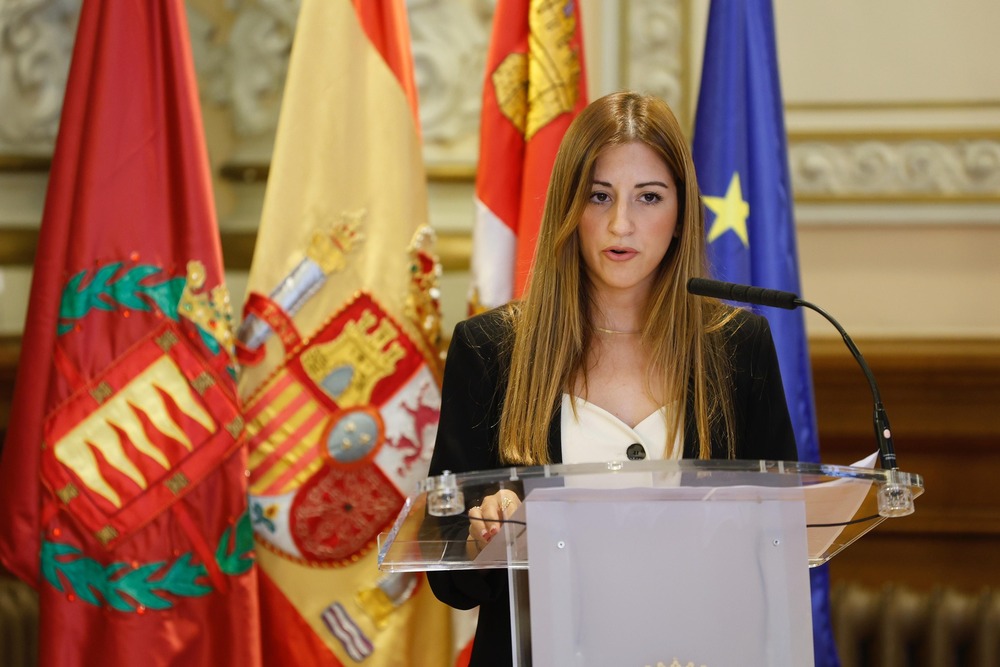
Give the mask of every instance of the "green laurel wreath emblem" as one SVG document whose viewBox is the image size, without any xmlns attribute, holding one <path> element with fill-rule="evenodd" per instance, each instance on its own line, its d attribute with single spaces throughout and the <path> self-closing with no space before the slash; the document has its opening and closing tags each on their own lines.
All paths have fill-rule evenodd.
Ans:
<svg viewBox="0 0 1000 667">
<path fill-rule="evenodd" d="M 138 265 L 126 271 L 115 279 L 123 262 L 116 262 L 99 267 L 89 282 L 85 282 L 88 271 L 77 272 L 69 281 L 63 291 L 60 304 L 58 334 L 62 335 L 70 331 L 78 320 L 83 319 L 92 309 L 110 311 L 119 307 L 141 311 L 149 311 L 153 305 L 173 320 L 178 320 L 177 305 L 186 281 L 184 277 L 166 278 L 157 282 L 146 279 L 163 272 L 161 268 L 153 265 Z"/>
<path fill-rule="evenodd" d="M 83 601 L 94 606 L 101 606 L 105 603 L 118 611 L 137 612 L 140 608 L 163 610 L 173 607 L 174 602 L 164 595 L 176 597 L 201 597 L 212 592 L 213 588 L 200 582 L 208 575 L 205 564 L 193 562 L 192 553 L 184 553 L 171 562 L 161 561 L 142 564 L 136 567 L 120 561 L 104 566 L 95 560 L 82 554 L 80 549 L 71 545 L 43 540 L 41 551 L 41 569 L 46 580 L 60 592 L 67 592 L 63 582 Z M 216 550 L 215 559 L 220 571 L 229 576 L 243 575 L 253 567 L 253 532 L 248 512 L 244 512 L 234 527 L 225 529 Z"/>
</svg>

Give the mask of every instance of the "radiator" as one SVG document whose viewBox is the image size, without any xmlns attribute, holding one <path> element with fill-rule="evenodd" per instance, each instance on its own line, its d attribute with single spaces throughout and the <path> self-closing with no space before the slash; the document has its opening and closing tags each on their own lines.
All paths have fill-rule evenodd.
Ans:
<svg viewBox="0 0 1000 667">
<path fill-rule="evenodd" d="M 831 610 L 833 630 L 840 655 L 842 667 L 1000 667 L 1000 591 L 986 589 L 979 593 L 964 593 L 943 587 L 920 593 L 901 586 L 888 585 L 879 591 L 854 584 L 840 584 L 831 589 Z"/>
<path fill-rule="evenodd" d="M 33 667 L 37 666 L 38 612 L 38 605 L 36 592 L 25 584 L 7 575 L 0 574 L 0 667 Z"/>
</svg>

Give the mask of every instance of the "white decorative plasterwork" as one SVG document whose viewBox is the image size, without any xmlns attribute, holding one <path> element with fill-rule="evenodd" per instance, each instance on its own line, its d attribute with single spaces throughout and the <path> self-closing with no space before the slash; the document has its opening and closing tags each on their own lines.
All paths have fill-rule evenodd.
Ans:
<svg viewBox="0 0 1000 667">
<path fill-rule="evenodd" d="M 232 116 L 232 125 L 237 142 L 232 162 L 267 163 L 272 149 L 293 37 L 301 0 L 226 0 L 232 19 L 223 35 L 218 23 L 194 10 L 189 11 L 192 44 L 202 96 L 208 102 L 229 108 Z M 495 0 L 407 0 L 426 160 L 431 164 L 474 164 L 478 145 L 478 129 L 483 73 Z"/>
<path fill-rule="evenodd" d="M 789 157 L 793 186 L 797 196 L 870 197 L 931 196 L 1000 198 L 1000 141 L 983 139 L 942 141 L 938 140 L 900 140 L 873 139 L 861 141 L 808 141 L 790 144 Z"/>
<path fill-rule="evenodd" d="M 624 79 L 628 88 L 660 97 L 678 111 L 688 108 L 683 80 L 684 60 L 683 20 L 681 0 L 628 0 L 626 29 L 624 35 L 627 73 Z"/>
<path fill-rule="evenodd" d="M 202 97 L 205 102 L 227 107 L 231 113 L 233 131 L 237 139 L 233 161 L 264 164 L 270 160 L 290 54 L 301 0 L 226 0 L 225 6 L 231 13 L 231 20 L 224 28 L 190 7 L 188 11 L 192 49 Z"/>
<path fill-rule="evenodd" d="M 454 164 L 474 165 L 478 156 L 479 122 L 486 57 L 496 0 L 407 0 L 416 80 L 418 89 L 425 158 L 429 165 Z"/>
<path fill-rule="evenodd" d="M 4 0 L 0 5 L 0 154 L 48 158 L 53 149 L 58 127 L 81 0 Z"/>
</svg>

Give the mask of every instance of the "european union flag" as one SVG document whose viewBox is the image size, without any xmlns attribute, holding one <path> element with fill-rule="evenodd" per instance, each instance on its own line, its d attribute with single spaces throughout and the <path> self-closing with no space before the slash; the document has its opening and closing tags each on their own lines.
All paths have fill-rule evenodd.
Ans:
<svg viewBox="0 0 1000 667">
<path fill-rule="evenodd" d="M 800 293 L 797 250 L 782 103 L 771 0 L 711 0 L 693 148 L 698 178 L 707 212 L 709 262 L 715 279 Z M 802 310 L 760 309 L 772 328 L 800 460 L 819 462 L 819 452 L 810 364 Z M 817 667 L 840 665 L 830 625 L 828 572 L 825 567 L 812 569 L 814 643 Z"/>
</svg>

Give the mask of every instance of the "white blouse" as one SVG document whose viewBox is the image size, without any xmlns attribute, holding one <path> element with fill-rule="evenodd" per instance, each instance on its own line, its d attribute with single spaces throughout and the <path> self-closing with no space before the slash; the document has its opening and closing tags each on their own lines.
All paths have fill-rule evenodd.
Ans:
<svg viewBox="0 0 1000 667">
<path fill-rule="evenodd" d="M 562 397 L 561 414 L 561 437 L 562 459 L 564 463 L 583 463 L 627 460 L 629 447 L 639 444 L 645 452 L 645 460 L 655 460 L 667 458 L 664 448 L 667 426 L 666 421 L 667 407 L 663 407 L 649 415 L 633 428 L 606 410 L 581 398 L 564 393 Z M 669 458 L 680 459 L 684 447 L 680 434 L 670 451 Z M 574 400 L 576 405 L 576 415 L 573 410 Z"/>
</svg>

